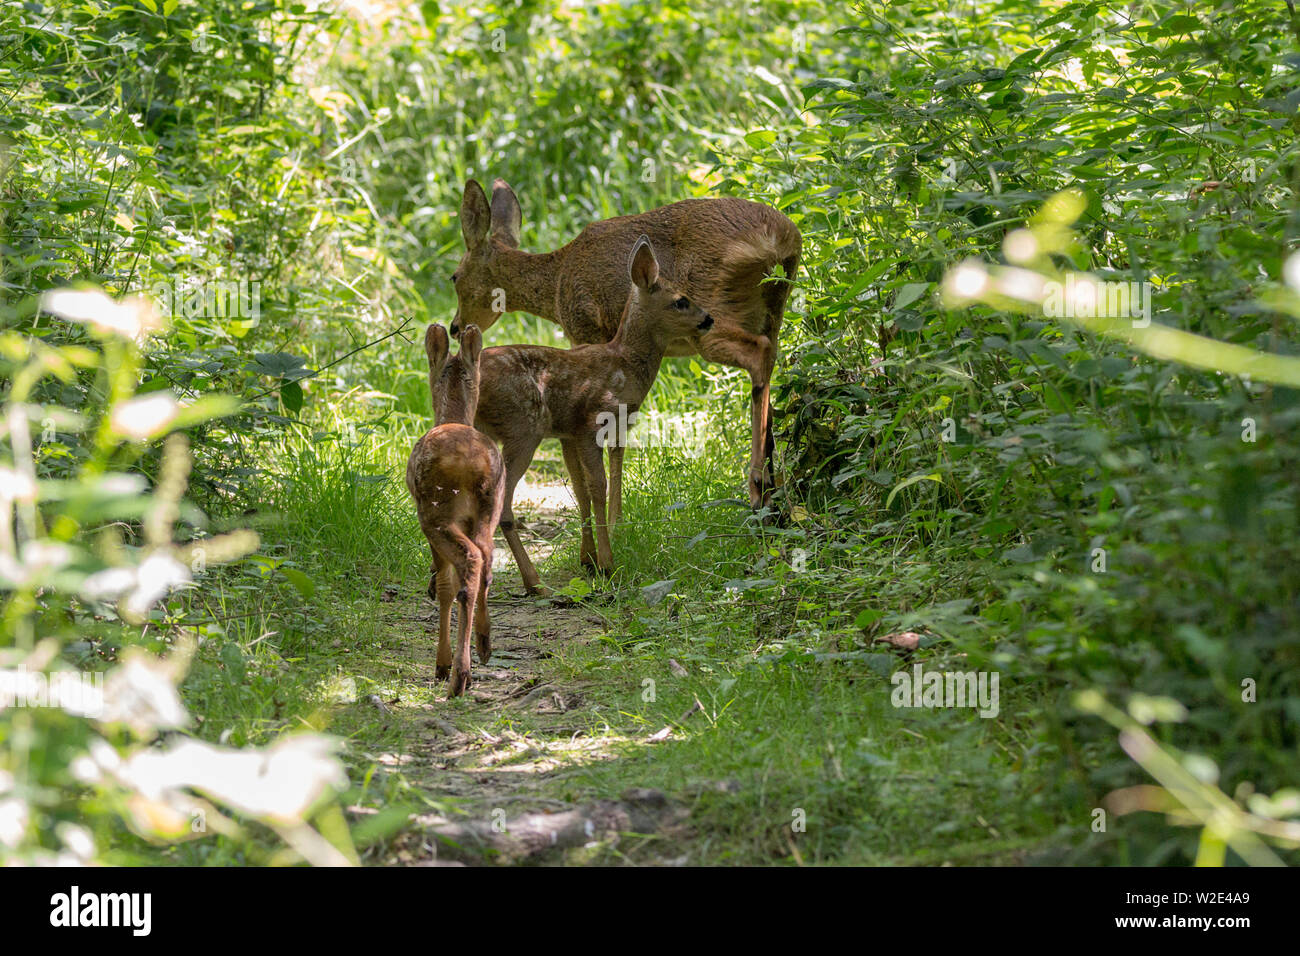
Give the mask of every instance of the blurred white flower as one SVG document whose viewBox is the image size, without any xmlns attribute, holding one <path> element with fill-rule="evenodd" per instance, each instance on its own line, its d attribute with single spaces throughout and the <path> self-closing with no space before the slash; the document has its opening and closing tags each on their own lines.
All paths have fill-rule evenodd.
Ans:
<svg viewBox="0 0 1300 956">
<path fill-rule="evenodd" d="M 150 749 L 136 753 L 128 760 L 119 777 L 148 800 L 165 801 L 170 792 L 188 787 L 240 812 L 281 824 L 296 824 L 329 789 L 340 790 L 347 785 L 347 776 L 334 753 L 336 742 L 317 734 L 300 734 L 282 739 L 267 749 L 228 750 L 190 738 L 164 751 Z"/>
<path fill-rule="evenodd" d="M 10 555 L 0 551 L 0 583 L 8 587 L 21 587 L 25 581 L 25 571 L 21 564 Z"/>
<path fill-rule="evenodd" d="M 7 467 L 0 466 L 0 500 L 11 501 L 35 502 L 37 494 L 37 486 L 31 477 Z"/>
<path fill-rule="evenodd" d="M 1009 297 L 1036 304 L 1040 303 L 1044 298 L 1046 281 L 1042 275 L 1031 270 L 1011 267 L 999 271 L 997 278 L 998 291 Z"/>
<path fill-rule="evenodd" d="M 65 544 L 47 539 L 37 539 L 23 544 L 20 554 L 21 565 L 26 580 L 31 581 L 39 579 L 48 572 L 60 570 L 75 560 L 75 551 Z"/>
<path fill-rule="evenodd" d="M 142 736 L 156 729 L 177 729 L 188 725 L 189 717 L 176 689 L 174 667 L 168 662 L 142 651 L 124 655 L 123 662 L 109 673 L 103 690 L 103 709 L 99 719 L 106 723 L 125 723 Z"/>
<path fill-rule="evenodd" d="M 124 401 L 115 405 L 110 414 L 110 428 L 117 434 L 130 439 L 141 441 L 157 435 L 166 429 L 180 412 L 180 405 L 170 392 L 163 391 Z"/>
<path fill-rule="evenodd" d="M 1300 291 L 1300 251 L 1296 251 L 1285 260 L 1283 268 L 1283 276 L 1286 283 L 1295 290 Z"/>
<path fill-rule="evenodd" d="M 116 567 L 95 572 L 85 578 L 80 587 L 80 594 L 88 600 L 110 601 L 127 595 L 122 607 L 124 616 L 136 620 L 142 619 L 153 605 L 173 589 L 191 582 L 190 569 L 166 550 L 153 551 L 138 567 Z"/>
<path fill-rule="evenodd" d="M 118 302 L 100 290 L 58 289 L 45 293 L 41 301 L 42 309 L 67 320 L 89 325 L 97 332 L 103 334 L 118 334 L 141 345 L 151 332 L 162 328 L 164 323 L 153 304 L 143 297 L 131 296 Z"/>
<path fill-rule="evenodd" d="M 136 578 L 135 570 L 130 568 L 111 568 L 88 575 L 81 584 L 81 595 L 89 600 L 114 600 L 135 586 Z"/>
<path fill-rule="evenodd" d="M 29 815 L 28 807 L 25 801 L 17 797 L 11 797 L 0 801 L 0 845 L 16 848 L 22 841 L 25 834 Z"/>
<path fill-rule="evenodd" d="M 125 599 L 123 610 L 128 618 L 140 619 L 144 617 L 153 604 L 173 589 L 191 582 L 190 569 L 166 551 L 159 550 L 152 553 L 136 568 L 136 582 L 134 590 Z"/>
<path fill-rule="evenodd" d="M 113 473 L 101 477 L 94 483 L 94 489 L 98 492 L 105 495 L 117 495 L 124 496 L 142 493 L 148 485 L 143 476 L 133 474 Z"/>
<path fill-rule="evenodd" d="M 1012 231 L 1005 236 L 1003 248 L 1006 258 L 1012 262 L 1022 263 L 1030 261 L 1038 254 L 1039 248 L 1038 240 L 1030 229 L 1021 228 Z"/>
<path fill-rule="evenodd" d="M 82 783 L 91 784 L 98 782 L 102 777 L 100 768 L 93 758 L 88 755 L 84 754 L 76 757 L 69 763 L 69 771 L 73 778 Z"/>
<path fill-rule="evenodd" d="M 59 824 L 56 829 L 56 833 L 67 850 L 78 860 L 88 862 L 94 857 L 95 849 L 93 837 L 87 828 L 66 821 Z"/>
<path fill-rule="evenodd" d="M 945 290 L 951 297 L 960 300 L 967 300 L 976 298 L 984 291 L 989 279 L 988 273 L 983 264 L 973 260 L 967 260 L 948 273 L 944 280 Z"/>
<path fill-rule="evenodd" d="M 94 772 L 95 779 L 101 776 L 100 771 L 115 775 L 121 772 L 123 762 L 116 749 L 104 739 L 96 737 L 89 743 L 87 758 L 99 769 Z"/>
</svg>

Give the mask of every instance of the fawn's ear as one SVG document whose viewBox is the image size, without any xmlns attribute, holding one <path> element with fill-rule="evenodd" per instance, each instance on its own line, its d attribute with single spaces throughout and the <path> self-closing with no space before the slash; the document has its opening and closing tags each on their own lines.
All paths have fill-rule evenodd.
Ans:
<svg viewBox="0 0 1300 956">
<path fill-rule="evenodd" d="M 647 236 L 642 235 L 637 241 L 632 251 L 629 268 L 630 277 L 635 285 L 643 289 L 648 290 L 652 288 L 659 278 L 659 266 Z"/>
<path fill-rule="evenodd" d="M 499 178 L 494 181 L 491 203 L 491 234 L 513 247 L 518 247 L 520 230 L 522 223 L 522 211 L 516 195 L 508 184 Z"/>
<path fill-rule="evenodd" d="M 471 179 L 466 182 L 460 215 L 462 232 L 467 249 L 472 251 L 486 239 L 491 218 L 491 213 L 486 196 L 482 188 L 476 181 Z"/>
<path fill-rule="evenodd" d="M 425 349 L 428 360 L 431 383 L 440 378 L 447 360 L 449 351 L 449 340 L 447 332 L 441 325 L 434 323 L 427 328 L 425 339 Z"/>
<path fill-rule="evenodd" d="M 458 357 L 462 364 L 468 368 L 474 368 L 478 366 L 479 358 L 482 348 L 482 333 L 477 325 L 468 325 L 460 335 L 460 348 Z"/>
</svg>

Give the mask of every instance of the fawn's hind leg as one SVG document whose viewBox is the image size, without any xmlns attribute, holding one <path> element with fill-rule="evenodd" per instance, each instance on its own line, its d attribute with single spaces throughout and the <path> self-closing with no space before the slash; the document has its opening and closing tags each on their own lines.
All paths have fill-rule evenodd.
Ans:
<svg viewBox="0 0 1300 956">
<path fill-rule="evenodd" d="M 476 609 L 483 581 L 483 556 L 477 545 L 460 530 L 453 527 L 447 532 L 457 550 L 456 561 L 461 586 L 455 597 L 459 605 L 458 638 L 451 669 L 449 693 L 450 697 L 458 696 L 465 692 L 472 683 L 471 671 L 472 667 L 469 636 L 476 614 Z"/>
<path fill-rule="evenodd" d="M 439 681 L 447 680 L 451 672 L 452 658 L 450 639 L 450 626 L 452 606 L 457 586 L 457 576 L 454 566 L 435 550 L 435 573 L 430 582 L 430 591 L 438 606 L 439 616 L 439 634 L 436 658 L 435 679 Z"/>
<path fill-rule="evenodd" d="M 475 617 L 476 648 L 480 664 L 485 664 L 490 659 L 492 651 L 487 597 L 492 577 L 493 544 L 489 536 L 485 544 L 481 541 L 476 542 L 483 561 Z"/>
</svg>

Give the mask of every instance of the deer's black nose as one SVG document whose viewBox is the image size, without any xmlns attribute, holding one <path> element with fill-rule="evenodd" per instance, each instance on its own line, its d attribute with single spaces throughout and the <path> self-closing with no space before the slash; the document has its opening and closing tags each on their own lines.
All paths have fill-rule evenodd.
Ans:
<svg viewBox="0 0 1300 956">
<path fill-rule="evenodd" d="M 701 331 L 707 331 L 714 325 L 714 320 L 712 316 L 706 313 L 704 320 L 699 324 L 698 329 Z"/>
</svg>

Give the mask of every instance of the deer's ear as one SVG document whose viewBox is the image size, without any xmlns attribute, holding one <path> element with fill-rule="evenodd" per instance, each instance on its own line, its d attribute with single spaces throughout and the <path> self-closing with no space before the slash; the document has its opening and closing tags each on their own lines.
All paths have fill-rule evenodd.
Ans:
<svg viewBox="0 0 1300 956">
<path fill-rule="evenodd" d="M 629 273 L 634 284 L 640 288 L 648 290 L 659 280 L 659 266 L 647 236 L 641 235 L 634 247 L 630 258 Z"/>
<path fill-rule="evenodd" d="M 447 331 L 440 325 L 435 323 L 428 327 L 425 338 L 425 348 L 429 366 L 429 372 L 431 380 L 435 381 L 440 377 L 448 357 L 449 347 L 449 340 Z"/>
<path fill-rule="evenodd" d="M 520 231 L 522 223 L 522 212 L 518 199 L 510 186 L 503 179 L 496 179 L 493 184 L 493 190 L 491 202 L 491 234 L 513 247 L 518 247 Z"/>
<path fill-rule="evenodd" d="M 486 239 L 491 218 L 491 214 L 486 196 L 481 186 L 473 179 L 466 181 L 460 215 L 462 232 L 467 249 L 472 251 Z"/>
<path fill-rule="evenodd" d="M 460 337 L 460 349 L 458 357 L 463 365 L 472 368 L 477 367 L 482 347 L 482 333 L 477 325 L 470 325 L 463 330 Z"/>
</svg>

